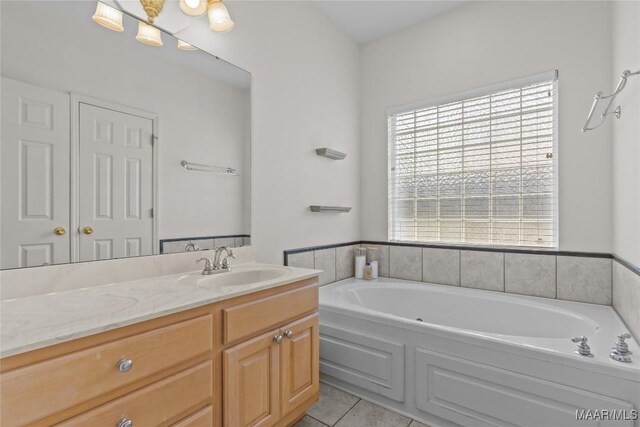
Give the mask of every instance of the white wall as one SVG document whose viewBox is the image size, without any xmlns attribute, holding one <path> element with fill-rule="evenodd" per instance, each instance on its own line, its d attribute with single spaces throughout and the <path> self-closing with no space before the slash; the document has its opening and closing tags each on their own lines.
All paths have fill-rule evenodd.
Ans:
<svg viewBox="0 0 640 427">
<path fill-rule="evenodd" d="M 612 120 L 613 136 L 613 253 L 640 267 L 640 75 L 629 79 L 626 87 L 617 99 L 617 104 L 622 106 L 622 118 Z M 613 5 L 612 21 L 613 39 L 613 79 L 609 87 L 614 87 L 618 83 L 620 74 L 627 69 L 634 71 L 640 70 L 640 1 L 616 1 Z"/>
<path fill-rule="evenodd" d="M 45 7 L 39 2 L 2 2 L 2 76 L 64 92 L 75 92 L 157 113 L 160 119 L 160 163 L 159 167 L 160 195 L 159 238 L 238 234 L 248 233 L 249 208 L 243 194 L 243 179 L 250 179 L 246 142 L 249 136 L 248 114 L 250 94 L 248 88 L 236 87 L 215 79 L 208 72 L 185 66 L 177 60 L 167 60 L 156 48 L 143 45 L 134 40 L 136 25 L 129 25 L 126 33 L 115 33 L 93 23 L 90 18 L 96 2 L 57 4 Z M 240 178 L 186 171 L 179 164 L 181 159 L 203 163 L 219 163 L 237 168 L 241 173 Z M 166 48 L 175 49 L 175 41 L 165 37 Z M 64 11 L 75 10 L 73 16 L 66 16 Z"/>
<path fill-rule="evenodd" d="M 360 54 L 358 46 L 338 29 L 310 2 L 270 1 L 231 1 L 226 4 L 237 26 L 230 33 L 214 34 L 208 30 L 206 19 L 200 19 L 180 37 L 251 72 L 252 78 L 252 241 L 258 259 L 267 262 L 282 263 L 284 249 L 355 240 L 359 238 L 359 100 Z M 346 205 L 354 208 L 349 214 L 312 214 L 307 208 L 312 204 Z M 344 161 L 333 161 L 315 156 L 316 147 L 330 147 L 349 153 Z"/>
<path fill-rule="evenodd" d="M 474 2 L 421 24 L 367 45 L 363 48 L 362 117 L 362 176 L 361 183 L 362 235 L 364 239 L 387 240 L 387 143 L 386 112 L 387 108 L 458 93 L 559 68 L 559 242 L 561 250 L 610 252 L 611 248 L 612 219 L 611 206 L 611 132 L 609 126 L 584 135 L 580 132 L 594 93 L 611 87 L 611 33 L 610 28 L 611 6 L 605 2 Z"/>
</svg>

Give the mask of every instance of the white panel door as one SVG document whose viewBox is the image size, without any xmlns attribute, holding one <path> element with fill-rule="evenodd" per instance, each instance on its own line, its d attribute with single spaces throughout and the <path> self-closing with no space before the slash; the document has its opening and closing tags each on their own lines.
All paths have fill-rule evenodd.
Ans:
<svg viewBox="0 0 640 427">
<path fill-rule="evenodd" d="M 81 102 L 79 110 L 79 254 L 80 261 L 109 259 L 152 254 L 153 221 L 152 216 L 153 196 L 152 192 L 153 122 L 149 119 L 87 104 Z"/>
<path fill-rule="evenodd" d="M 69 95 L 30 85 L 2 77 L 1 98 L 2 117 L 1 142 L 1 249 L 2 257 L 0 265 L 3 269 L 70 262 L 69 207 L 69 105 Z"/>
</svg>

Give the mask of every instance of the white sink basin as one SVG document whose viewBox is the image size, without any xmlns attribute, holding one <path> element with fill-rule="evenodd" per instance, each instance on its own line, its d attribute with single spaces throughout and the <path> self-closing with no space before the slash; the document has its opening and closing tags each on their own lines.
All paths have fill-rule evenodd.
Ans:
<svg viewBox="0 0 640 427">
<path fill-rule="evenodd" d="M 196 286 L 208 288 L 213 287 L 226 287 L 239 286 L 259 283 L 277 279 L 289 273 L 289 269 L 285 267 L 253 267 L 245 269 L 244 268 L 208 276 L 203 276 L 196 282 Z"/>
</svg>

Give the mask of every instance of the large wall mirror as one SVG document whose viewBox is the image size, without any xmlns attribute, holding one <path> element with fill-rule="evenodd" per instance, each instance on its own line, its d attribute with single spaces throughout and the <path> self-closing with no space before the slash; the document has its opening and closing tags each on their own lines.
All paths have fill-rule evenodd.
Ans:
<svg viewBox="0 0 640 427">
<path fill-rule="evenodd" d="M 1 35 L 1 240 L 0 267 L 5 269 L 118 258 L 250 244 L 250 73 L 186 44 L 167 33 L 160 33 L 163 46 L 152 46 L 136 41 L 139 21 L 125 13 L 121 32 L 106 29 L 92 20 L 97 4 L 91 1 L 0 1 Z"/>
</svg>

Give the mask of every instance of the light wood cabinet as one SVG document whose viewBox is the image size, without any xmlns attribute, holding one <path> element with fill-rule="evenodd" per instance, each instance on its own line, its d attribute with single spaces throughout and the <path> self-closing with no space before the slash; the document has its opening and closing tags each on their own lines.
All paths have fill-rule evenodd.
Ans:
<svg viewBox="0 0 640 427">
<path fill-rule="evenodd" d="M 284 325 L 281 329 L 268 332 L 260 336 L 226 350 L 223 357 L 224 387 L 224 426 L 229 427 L 267 427 L 272 426 L 305 402 L 317 395 L 319 391 L 319 352 L 318 315 L 314 314 L 300 320 Z"/>
<path fill-rule="evenodd" d="M 28 425 L 33 426 L 71 426 L 114 427 L 124 418 L 130 419 L 134 425 L 188 427 L 288 426 L 303 416 L 307 408 L 317 400 L 319 391 L 318 306 L 317 277 L 242 296 L 6 358 L 0 359 L 0 424 L 4 427 Z M 125 358 L 131 361 L 130 369 L 121 370 L 117 363 Z"/>
<path fill-rule="evenodd" d="M 261 427 L 268 427 L 274 425 L 280 417 L 279 404 L 279 359 L 280 347 L 273 340 L 279 336 L 279 330 L 273 330 L 232 348 L 224 352 L 223 363 L 224 425 L 236 427 L 252 426 Z"/>
<path fill-rule="evenodd" d="M 319 392 L 319 349 L 318 314 L 313 315 L 287 325 L 282 332 L 284 337 L 280 351 L 281 413 L 288 413 Z"/>
</svg>

